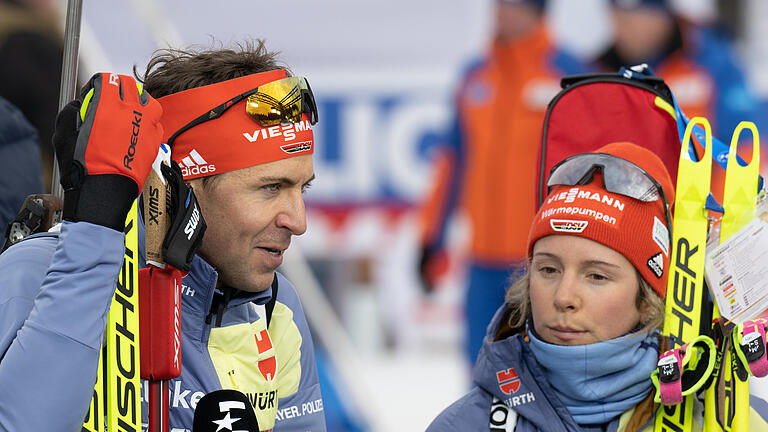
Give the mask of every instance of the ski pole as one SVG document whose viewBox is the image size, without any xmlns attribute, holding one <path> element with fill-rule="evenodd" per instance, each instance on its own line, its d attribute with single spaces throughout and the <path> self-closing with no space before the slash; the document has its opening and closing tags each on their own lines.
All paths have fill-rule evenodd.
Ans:
<svg viewBox="0 0 768 432">
<path fill-rule="evenodd" d="M 77 97 L 77 74 L 80 33 L 82 14 L 82 0 L 68 0 L 64 36 L 64 47 L 62 65 L 62 73 L 60 85 L 60 91 L 58 107 L 59 111 L 70 101 Z M 60 175 L 56 159 L 55 152 L 54 153 L 51 192 L 54 196 L 63 199 L 63 190 L 60 184 Z M 62 215 L 59 215 L 53 219 L 60 220 Z"/>
<path fill-rule="evenodd" d="M 139 293 L 141 377 L 149 381 L 148 408 L 149 432 L 169 432 L 169 393 L 168 380 L 179 376 L 181 371 L 180 332 L 180 318 L 181 272 L 173 267 L 165 263 L 162 252 L 162 245 L 170 224 L 170 218 L 168 204 L 170 191 L 161 171 L 161 164 L 170 165 L 170 149 L 162 144 L 142 193 L 144 208 L 146 257 L 147 267 L 139 271 Z"/>
</svg>

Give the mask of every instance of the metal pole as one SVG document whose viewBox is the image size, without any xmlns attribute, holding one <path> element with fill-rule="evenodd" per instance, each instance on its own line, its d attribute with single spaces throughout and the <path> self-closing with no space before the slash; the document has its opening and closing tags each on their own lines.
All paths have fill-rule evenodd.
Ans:
<svg viewBox="0 0 768 432">
<path fill-rule="evenodd" d="M 59 111 L 68 103 L 77 97 L 77 80 L 78 58 L 82 9 L 82 0 L 68 0 L 64 36 L 65 41 L 64 46 L 60 92 L 58 107 Z M 53 195 L 63 199 L 63 190 L 59 181 L 60 175 L 54 151 L 53 169 L 51 190 Z"/>
<path fill-rule="evenodd" d="M 345 329 L 322 291 L 321 286 L 295 241 L 284 255 L 284 259 L 281 270 L 286 277 L 293 282 L 302 300 L 308 322 L 318 331 L 313 333 L 326 348 L 332 364 L 336 367 L 342 384 L 349 392 L 346 398 L 342 397 L 340 401 L 352 416 L 360 416 L 374 432 L 387 431 L 386 413 L 376 409 L 366 402 L 372 392 L 366 378 L 365 368 Z"/>
</svg>

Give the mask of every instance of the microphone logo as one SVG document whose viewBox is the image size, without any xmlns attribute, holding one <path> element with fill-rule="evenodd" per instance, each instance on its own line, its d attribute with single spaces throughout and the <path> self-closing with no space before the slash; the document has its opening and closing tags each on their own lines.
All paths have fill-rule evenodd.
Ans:
<svg viewBox="0 0 768 432">
<path fill-rule="evenodd" d="M 236 390 L 223 390 L 213 391 L 201 398 L 195 410 L 193 424 L 193 432 L 255 432 L 259 431 L 258 421 L 246 395 Z"/>
<path fill-rule="evenodd" d="M 225 430 L 233 432 L 248 432 L 243 430 L 233 430 L 233 423 L 241 419 L 239 418 L 232 418 L 230 410 L 233 409 L 239 409 L 243 410 L 247 408 L 243 402 L 235 401 L 224 401 L 219 403 L 219 408 L 221 412 L 227 412 L 224 418 L 220 420 L 211 420 L 218 426 L 217 431 L 221 430 Z"/>
</svg>

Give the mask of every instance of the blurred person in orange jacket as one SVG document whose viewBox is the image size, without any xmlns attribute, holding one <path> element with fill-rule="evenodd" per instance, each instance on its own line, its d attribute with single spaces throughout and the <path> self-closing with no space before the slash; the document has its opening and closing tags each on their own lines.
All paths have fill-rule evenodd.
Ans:
<svg viewBox="0 0 768 432">
<path fill-rule="evenodd" d="M 535 212 L 535 179 L 541 127 L 548 102 L 560 90 L 559 81 L 562 75 L 581 71 L 578 61 L 554 47 L 544 20 L 546 0 L 497 0 L 496 5 L 494 39 L 485 57 L 469 68 L 462 78 L 455 99 L 455 119 L 436 156 L 435 169 L 436 180 L 424 204 L 419 272 L 425 289 L 431 291 L 446 265 L 446 226 L 451 215 L 460 207 L 468 216 L 472 239 L 468 253 L 468 285 L 465 302 L 466 322 L 466 356 L 473 364 L 492 315 L 504 301 L 504 293 L 510 278 L 520 274 L 525 265 L 527 232 Z"/>
</svg>

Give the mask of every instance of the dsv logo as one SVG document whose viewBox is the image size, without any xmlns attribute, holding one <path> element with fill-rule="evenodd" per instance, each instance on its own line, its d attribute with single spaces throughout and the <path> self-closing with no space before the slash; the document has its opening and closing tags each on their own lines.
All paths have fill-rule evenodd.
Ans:
<svg viewBox="0 0 768 432">
<path fill-rule="evenodd" d="M 550 226 L 554 231 L 563 232 L 579 233 L 583 231 L 588 225 L 588 221 L 571 220 L 559 219 L 550 220 Z"/>
</svg>

